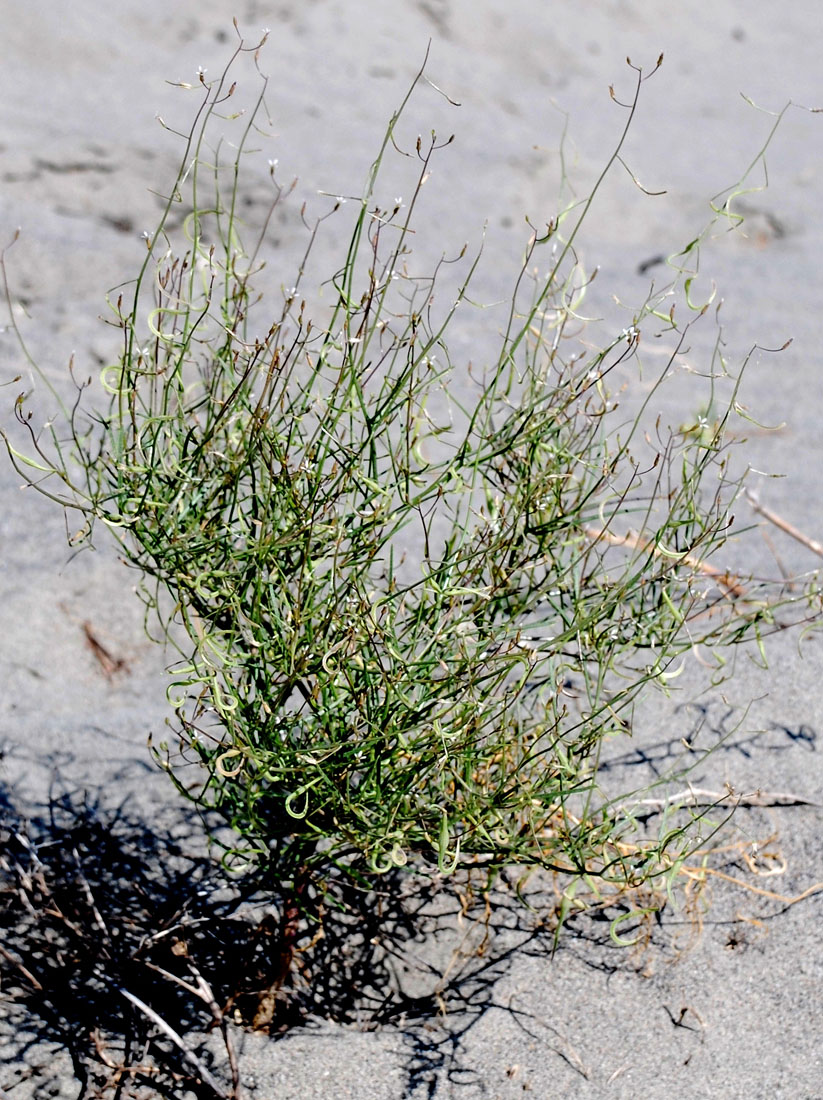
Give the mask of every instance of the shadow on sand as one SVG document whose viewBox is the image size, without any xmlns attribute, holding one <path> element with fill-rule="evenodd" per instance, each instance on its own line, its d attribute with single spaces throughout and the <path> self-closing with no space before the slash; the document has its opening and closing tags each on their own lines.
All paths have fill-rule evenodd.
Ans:
<svg viewBox="0 0 823 1100">
<path fill-rule="evenodd" d="M 23 815 L 0 787 L 0 923 L 5 930 L 0 950 L 1 1044 L 10 1056 L 0 1087 L 13 1095 L 38 1094 L 47 1086 L 55 1050 L 70 1054 L 79 1097 L 239 1097 L 243 1092 L 231 1039 L 241 1029 L 268 1033 L 274 1042 L 291 1030 L 325 1020 L 369 1030 L 389 1024 L 404 1038 L 409 1092 L 446 1075 L 457 1084 L 472 1077 L 459 1056 L 466 1034 L 489 1008 L 518 1011 L 495 1001 L 495 987 L 516 950 L 551 955 L 556 898 L 532 890 L 524 907 L 515 878 L 499 880 L 489 905 L 483 878 L 444 882 L 436 876 L 384 876 L 362 889 L 336 882 L 325 900 L 314 899 L 302 917 L 293 951 L 283 950 L 287 903 L 277 885 L 251 876 L 233 878 L 204 852 L 200 820 L 182 812 L 170 827 L 146 823 L 124 806 L 109 810 L 85 795 L 55 792 L 45 813 Z M 608 942 L 608 924 L 599 935 L 595 921 L 592 938 Z M 209 1032 L 224 1038 L 207 1042 Z"/>
<path fill-rule="evenodd" d="M 61 789 L 59 778 L 45 812 L 24 814 L 0 786 L 0 1019 L 0 1045 L 11 1057 L 0 1081 L 0 1094 L 45 1096 L 55 1050 L 70 1055 L 79 1100 L 186 1096 L 235 1098 L 245 1095 L 233 1041 L 243 1030 L 270 1035 L 272 1043 L 301 1027 L 310 1032 L 321 1020 L 369 1031 L 388 1024 L 403 1040 L 408 1095 L 432 1095 L 445 1077 L 455 1088 L 478 1085 L 463 1053 L 467 1033 L 492 1009 L 507 1013 L 520 1029 L 549 1029 L 500 995 L 498 985 L 518 952 L 549 960 L 557 947 L 605 973 L 643 967 L 640 953 L 616 949 L 609 934 L 619 922 L 622 941 L 667 946 L 689 918 L 664 916 L 665 891 L 642 899 L 617 896 L 587 912 L 567 916 L 567 934 L 556 940 L 561 885 L 538 876 L 501 875 L 491 889 L 481 872 L 444 882 L 437 874 L 389 874 L 359 886 L 333 881 L 325 895 L 309 896 L 298 920 L 280 884 L 255 875 L 231 876 L 205 851 L 203 822 L 185 806 L 164 823 L 146 822 L 126 804 L 111 810 L 87 794 Z M 730 737 L 723 751 L 778 750 L 787 742 L 815 750 L 817 738 L 809 730 L 775 730 L 768 746 Z M 673 750 L 664 742 L 614 765 L 654 764 Z M 560 1032 L 548 1042 L 557 1055 L 582 1073 Z"/>
</svg>

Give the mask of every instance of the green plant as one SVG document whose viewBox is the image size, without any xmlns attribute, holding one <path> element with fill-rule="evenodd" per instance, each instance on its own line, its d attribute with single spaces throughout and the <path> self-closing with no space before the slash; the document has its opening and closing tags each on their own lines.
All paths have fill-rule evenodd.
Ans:
<svg viewBox="0 0 823 1100">
<path fill-rule="evenodd" d="M 3 435 L 13 464 L 37 489 L 85 519 L 73 542 L 90 543 L 97 521 L 113 533 L 127 562 L 141 572 L 148 620 L 180 653 L 169 691 L 179 737 L 154 751 L 183 793 L 224 816 L 233 833 L 219 838 L 232 865 L 261 864 L 299 891 L 331 870 L 364 877 L 396 867 L 538 866 L 627 888 L 675 870 L 692 844 L 705 841 L 701 810 L 663 815 L 657 833 L 642 834 L 628 792 L 604 793 L 597 778 L 605 739 L 627 733 L 638 694 L 668 681 L 676 658 L 698 646 L 721 651 L 768 631 L 780 606 L 814 618 L 821 607 L 816 581 L 799 590 L 733 577 L 709 563 L 727 537 L 743 478 L 731 463 L 727 433 L 738 386 L 718 351 L 694 402 L 713 409 L 713 419 L 668 435 L 654 432 L 648 416 L 688 333 L 709 306 L 694 306 L 692 283 L 704 230 L 672 263 L 673 282 L 648 297 L 621 332 L 594 352 L 573 336 L 587 281 L 574 248 L 578 232 L 625 140 L 644 78 L 639 68 L 622 135 L 590 195 L 531 233 L 496 350 L 477 348 L 492 365 L 455 385 L 446 338 L 480 258 L 464 259 L 456 291 L 441 291 L 446 259 L 424 280 L 408 272 L 415 203 L 439 143 L 417 139 L 416 183 L 408 207 L 378 201 L 379 172 L 413 88 L 393 117 L 365 186 L 343 263 L 328 282 L 331 305 L 308 306 L 297 279 L 273 314 L 257 295 L 269 217 L 286 196 L 273 167 L 270 215 L 250 249 L 241 242 L 238 191 L 262 106 L 227 119 L 234 95 L 230 65 L 218 81 L 206 84 L 175 183 L 131 293 L 110 303 L 123 338 L 120 359 L 102 375 L 111 400 L 103 412 L 86 413 L 83 381 L 60 429 L 35 430 L 21 394 L 14 407 L 29 450 Z M 673 352 L 627 422 L 609 396 L 610 379 L 637 358 L 641 335 L 669 333 Z M 237 129 L 230 158 L 212 134 Z M 731 219 L 732 192 L 715 208 L 716 219 Z M 689 320 L 681 324 L 672 304 L 678 296 Z M 250 52 L 241 42 L 232 64 Z"/>
</svg>

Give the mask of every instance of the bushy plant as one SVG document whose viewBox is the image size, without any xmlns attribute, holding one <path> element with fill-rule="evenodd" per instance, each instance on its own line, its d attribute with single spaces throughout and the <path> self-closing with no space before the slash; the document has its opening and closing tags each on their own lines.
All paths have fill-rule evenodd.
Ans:
<svg viewBox="0 0 823 1100">
<path fill-rule="evenodd" d="M 185 795 L 219 812 L 233 831 L 220 839 L 232 865 L 261 864 L 288 883 L 320 882 L 331 868 L 362 877 L 396 867 L 537 866 L 626 886 L 671 870 L 700 833 L 697 810 L 664 819 L 653 836 L 640 832 L 629 795 L 602 792 L 597 766 L 604 741 L 627 733 L 639 693 L 665 684 L 677 657 L 698 646 L 718 651 L 762 635 L 779 607 L 795 604 L 801 617 L 819 613 L 819 589 L 791 590 L 733 577 L 711 563 L 727 538 L 742 478 L 730 459 L 727 432 L 738 385 L 718 356 L 704 370 L 713 417 L 667 435 L 647 417 L 693 323 L 707 312 L 689 297 L 701 235 L 670 266 L 672 283 L 649 296 L 615 337 L 594 351 L 575 336 L 586 281 L 574 240 L 610 168 L 619 160 L 644 77 L 638 68 L 621 136 L 592 192 L 531 233 L 497 347 L 476 347 L 471 374 L 450 359 L 447 336 L 458 306 L 470 332 L 468 288 L 479 259 L 464 259 L 457 292 L 440 291 L 445 259 L 427 279 L 412 275 L 409 262 L 416 199 L 439 145 L 435 137 L 417 140 L 415 194 L 405 207 L 379 200 L 379 174 L 412 91 L 392 118 L 357 208 L 347 252 L 327 283 L 327 300 L 302 293 L 299 274 L 275 308 L 259 295 L 269 218 L 288 193 L 271 168 L 271 212 L 253 245 L 242 244 L 238 199 L 258 112 L 233 117 L 232 65 L 217 82 L 206 83 L 178 175 L 132 290 L 111 302 L 122 339 L 120 359 L 102 373 L 109 406 L 89 414 L 84 381 L 62 423 L 37 431 L 21 394 L 14 408 L 29 447 L 4 434 L 12 463 L 37 489 L 84 518 L 75 542 L 89 542 L 98 522 L 114 535 L 128 564 L 140 571 L 152 635 L 181 648 L 168 691 L 178 735 L 154 751 Z M 642 340 L 665 331 L 674 350 L 628 420 L 610 396 L 611 378 L 635 363 Z M 719 376 L 727 381 L 728 401 L 719 405 Z"/>
</svg>

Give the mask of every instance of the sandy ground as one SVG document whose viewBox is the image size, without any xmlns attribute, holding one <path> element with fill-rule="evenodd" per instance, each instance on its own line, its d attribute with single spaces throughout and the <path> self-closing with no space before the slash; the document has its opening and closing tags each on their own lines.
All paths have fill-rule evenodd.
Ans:
<svg viewBox="0 0 823 1100">
<path fill-rule="evenodd" d="M 609 294 L 637 300 L 648 282 L 638 266 L 685 243 L 706 222 L 709 198 L 737 179 L 762 146 L 772 122 L 739 95 L 774 113 L 790 99 L 811 108 L 822 104 L 819 52 L 823 14 L 813 0 L 784 5 L 728 0 L 679 6 L 588 0 L 579 3 L 315 0 L 300 5 L 259 0 L 75 1 L 58 18 L 47 0 L 28 0 L 0 12 L 0 239 L 23 231 L 8 260 L 19 320 L 32 352 L 58 386 L 65 384 L 68 355 L 95 372 L 111 355 L 111 332 L 99 322 L 106 291 L 134 272 L 159 206 L 150 189 L 164 186 L 177 160 L 178 144 L 154 117 L 183 126 L 192 103 L 164 81 L 194 80 L 198 64 L 216 75 L 231 50 L 233 14 L 248 37 L 272 29 L 260 66 L 268 73 L 277 158 L 314 210 L 318 193 L 357 194 L 388 117 L 431 46 L 428 74 L 461 108 L 425 89 L 410 108 L 409 130 L 457 135 L 428 185 L 421 216 L 435 251 L 488 237 L 476 295 L 490 301 L 506 287 L 524 245 L 524 214 L 539 224 L 555 211 L 564 112 L 569 116 L 569 172 L 582 191 L 609 152 L 623 118 L 607 92 L 631 87 L 625 56 L 651 70 L 662 51 L 666 62 L 647 87 L 627 150 L 631 170 L 660 198 L 642 198 L 627 174 L 616 173 L 581 243 L 587 263 L 600 265 L 601 308 L 612 311 Z M 245 1095 L 271 1100 L 564 1097 L 823 1097 L 823 955 L 820 946 L 821 893 L 793 906 L 717 886 L 699 943 L 680 954 L 676 926 L 642 956 L 609 945 L 595 927 L 573 928 L 555 955 L 524 918 L 500 919 L 488 958 L 452 987 L 443 979 L 459 930 L 455 917 L 425 926 L 406 953 L 405 983 L 422 991 L 443 990 L 447 1014 L 333 1024 L 318 1011 L 308 1025 L 277 1038 L 239 1035 Z M 32 819 L 67 792 L 109 809 L 126 804 L 130 821 L 164 827 L 179 813 L 172 790 L 149 762 L 144 741 L 166 718 L 162 657 L 144 638 L 130 579 L 107 550 L 69 560 L 61 516 L 19 486 L 7 464 L 0 466 L 0 776 L 7 805 Z M 755 341 L 787 352 L 753 357 L 743 396 L 755 416 L 782 429 L 751 434 L 751 465 L 782 477 L 762 480 L 761 497 L 809 535 L 823 537 L 820 262 L 823 245 L 823 117 L 793 108 L 786 116 L 769 155 L 770 190 L 748 197 L 750 235 L 720 238 L 704 257 L 704 275 L 720 285 L 729 361 L 738 362 Z M 699 779 L 702 785 L 794 792 L 815 804 L 767 808 L 739 818 L 740 836 L 756 841 L 775 833 L 788 870 L 766 886 L 788 898 L 821 881 L 820 641 L 776 638 L 768 673 L 746 662 L 728 693 L 739 706 L 758 700 Z M 2 1031 L 0 1090 L 19 1098 L 86 1095 L 55 1035 L 45 1026 L 24 1037 Z M 636 740 L 614 754 L 647 775 L 694 719 L 686 677 L 674 700 L 652 699 L 642 713 Z M 300 245 L 295 221 L 283 223 L 273 259 L 287 283 Z M 127 667 L 108 680 L 90 646 L 84 623 Z M 0 336 L 3 382 L 26 370 L 8 330 Z M 788 568 L 813 569 L 817 560 L 800 545 L 774 536 Z M 701 698 L 710 730 L 728 728 L 725 699 L 719 693 Z M 475 330 L 457 326 L 453 352 L 477 355 Z M 333 230 L 321 245 L 320 262 L 339 245 Z M 3 390 L 9 420 L 15 386 Z"/>
</svg>

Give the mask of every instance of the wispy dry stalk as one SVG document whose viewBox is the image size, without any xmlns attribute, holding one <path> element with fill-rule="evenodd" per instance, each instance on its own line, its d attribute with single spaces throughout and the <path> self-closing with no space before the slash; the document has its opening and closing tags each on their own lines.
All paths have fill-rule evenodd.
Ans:
<svg viewBox="0 0 823 1100">
<path fill-rule="evenodd" d="M 723 571 L 689 553 L 685 553 L 678 558 L 683 563 L 701 574 L 714 580 L 727 594 L 736 598 L 744 598 L 747 593 L 739 579 L 727 571 Z M 607 529 L 588 526 L 583 529 L 587 537 L 594 541 L 605 541 L 614 546 L 625 546 L 651 552 L 654 557 L 661 558 L 667 556 L 650 540 L 631 532 L 621 535 Z"/>
<path fill-rule="evenodd" d="M 194 1068 L 203 1082 L 222 1100 L 232 1100 L 221 1084 L 214 1078 L 202 1061 L 186 1044 L 177 1031 L 170 1025 L 150 1006 L 130 991 L 118 984 L 109 982 L 116 991 L 136 1008 L 168 1038 L 180 1051 L 183 1056 Z"/>
<path fill-rule="evenodd" d="M 22 962 L 22 961 L 0 944 L 0 955 L 4 958 L 19 971 L 32 988 L 38 991 L 42 991 L 43 987 L 40 982 Z"/>
<path fill-rule="evenodd" d="M 162 975 L 205 1003 L 209 1009 L 215 1022 L 220 1029 L 226 1049 L 232 1080 L 233 1090 L 231 1100 L 241 1100 L 239 1068 L 226 1014 L 217 1002 L 212 988 L 192 961 L 187 958 L 187 966 L 195 980 L 196 984 L 188 982 L 164 968 L 152 963 L 144 964 L 150 969 Z"/>
<path fill-rule="evenodd" d="M 747 488 L 745 492 L 746 498 L 754 511 L 776 527 L 803 545 L 818 556 L 823 558 L 823 544 L 805 534 L 771 509 L 762 504 L 754 493 Z"/>
<path fill-rule="evenodd" d="M 684 864 L 680 870 L 682 874 L 698 883 L 704 881 L 706 876 L 712 876 L 742 888 L 748 892 L 767 899 L 775 901 L 788 908 L 805 900 L 823 891 L 823 882 L 818 882 L 796 895 L 785 895 L 762 888 L 716 868 L 700 866 L 691 866 Z"/>
<path fill-rule="evenodd" d="M 688 790 L 674 793 L 664 798 L 649 798 L 637 800 L 632 805 L 659 809 L 676 804 L 696 806 L 730 804 L 736 806 L 761 807 L 771 807 L 801 805 L 817 806 L 821 804 L 801 795 L 790 792 L 771 792 L 760 790 L 748 793 L 739 793 L 732 790 L 716 791 L 689 786 Z"/>
</svg>

